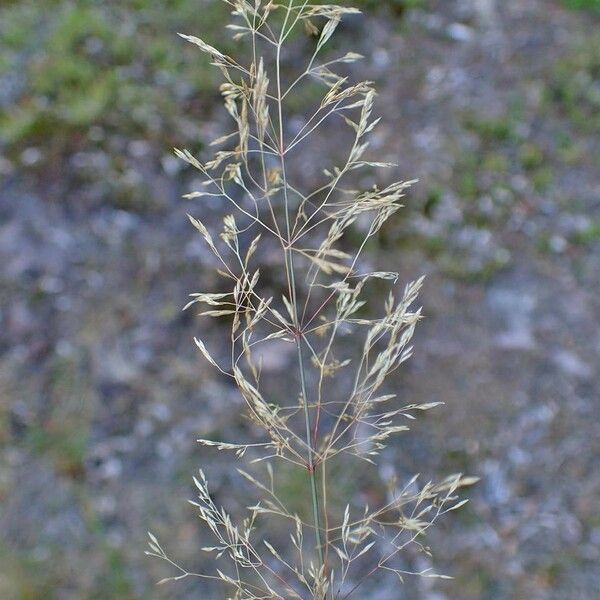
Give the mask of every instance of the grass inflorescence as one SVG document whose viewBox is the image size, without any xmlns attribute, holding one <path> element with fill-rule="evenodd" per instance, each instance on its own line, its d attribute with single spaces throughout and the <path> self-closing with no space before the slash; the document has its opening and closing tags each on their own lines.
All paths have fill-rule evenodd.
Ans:
<svg viewBox="0 0 600 600">
<path fill-rule="evenodd" d="M 401 405 L 385 387 L 387 377 L 412 356 L 411 338 L 422 313 L 415 305 L 422 278 L 396 292 L 398 273 L 367 269 L 364 254 L 366 245 L 401 207 L 403 197 L 413 181 L 401 181 L 360 191 L 352 187 L 353 172 L 394 166 L 368 158 L 369 137 L 379 120 L 373 117 L 375 91 L 370 81 L 353 82 L 335 72 L 362 58 L 352 51 L 335 57 L 323 53 L 342 19 L 360 11 L 335 4 L 316 4 L 301 0 L 223 0 L 232 8 L 234 38 L 245 44 L 244 63 L 193 35 L 181 35 L 206 55 L 223 76 L 221 92 L 234 129 L 212 143 L 218 150 L 206 161 L 185 150 L 176 150 L 176 155 L 203 174 L 205 187 L 186 196 L 191 199 L 209 197 L 230 207 L 217 236 L 194 214 L 189 219 L 219 263 L 218 272 L 229 285 L 229 291 L 194 293 L 187 307 L 201 307 L 201 315 L 229 320 L 231 328 L 226 362 L 198 338 L 194 343 L 208 362 L 236 384 L 247 406 L 247 414 L 264 436 L 252 443 L 227 440 L 198 440 L 204 445 L 264 467 L 264 472 L 238 470 L 262 497 L 239 523 L 213 500 L 203 471 L 195 480 L 199 498 L 192 503 L 216 540 L 203 550 L 214 555 L 213 573 L 193 573 L 171 559 L 152 534 L 148 554 L 168 562 L 177 572 L 165 581 L 196 577 L 223 583 L 230 599 L 344 599 L 357 596 L 364 582 L 377 575 L 443 577 L 428 570 L 408 574 L 401 555 L 410 546 L 429 554 L 422 538 L 438 517 L 463 505 L 457 491 L 475 480 L 459 474 L 420 485 L 418 475 L 403 483 L 392 480 L 383 499 L 371 507 L 351 497 L 342 503 L 334 488 L 340 469 L 350 472 L 355 462 L 371 467 L 392 437 L 408 430 L 407 423 L 440 403 Z M 299 166 L 320 128 L 334 119 L 351 134 L 344 161 L 323 169 L 322 180 L 310 190 Z M 270 342 L 293 346 L 296 373 L 289 381 L 287 398 L 269 398 L 261 367 L 261 346 Z M 301 126 L 290 126 L 286 106 L 304 84 L 317 81 L 324 93 Z M 278 490 L 278 468 L 304 473 L 310 508 L 299 513 Z M 263 244 L 271 254 L 278 253 L 284 281 L 282 293 L 273 293 L 261 276 L 258 257 Z M 296 72 L 286 64 L 286 47 L 303 32 L 312 49 L 306 66 Z M 378 317 L 367 312 L 365 290 L 376 284 L 390 287 Z M 270 522 L 289 529 L 286 541 L 263 536 Z"/>
</svg>

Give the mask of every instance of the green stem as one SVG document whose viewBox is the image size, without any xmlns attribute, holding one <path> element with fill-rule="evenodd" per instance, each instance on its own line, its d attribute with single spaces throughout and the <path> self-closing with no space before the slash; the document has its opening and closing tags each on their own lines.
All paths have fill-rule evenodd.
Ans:
<svg viewBox="0 0 600 600">
<path fill-rule="evenodd" d="M 316 477 L 317 479 L 316 467 L 314 459 L 314 449 L 312 445 L 310 418 L 308 408 L 308 400 L 306 394 L 306 384 L 305 380 L 303 355 L 301 343 L 301 339 L 297 338 L 297 346 L 298 360 L 304 406 L 304 410 L 306 434 L 306 441 L 309 448 L 309 472 L 311 488 L 313 514 L 316 534 L 316 542 L 321 567 L 324 563 L 323 546 L 321 536 L 320 509 Z"/>
<path fill-rule="evenodd" d="M 304 359 L 302 345 L 302 334 L 297 330 L 296 343 L 299 372 L 300 378 L 302 399 L 305 421 L 305 428 L 306 442 L 308 449 L 308 467 L 311 490 L 312 506 L 316 540 L 316 544 L 321 568 L 324 563 L 324 557 L 321 530 L 321 524 L 319 500 L 317 485 L 317 475 L 315 461 L 315 451 L 313 445 L 311 433 L 311 426 L 304 363 Z M 292 303 L 294 311 L 295 327 L 299 329 L 294 268 L 293 262 L 292 249 L 286 250 L 286 261 L 290 278 L 292 293 Z"/>
<path fill-rule="evenodd" d="M 277 46 L 276 67 L 277 89 L 277 102 L 279 126 L 279 150 L 281 165 L 287 240 L 284 246 L 287 275 L 293 309 L 294 325 L 296 329 L 296 341 L 301 389 L 306 431 L 306 442 L 308 449 L 308 467 L 311 489 L 312 505 L 317 549 L 321 568 L 324 564 L 324 557 L 321 533 L 320 511 L 316 477 L 315 453 L 311 437 L 311 428 L 304 363 L 302 348 L 302 336 L 299 319 L 291 235 L 287 175 L 286 170 L 283 119 L 283 108 L 281 82 L 281 47 L 285 38 L 286 28 L 293 4 L 293 0 L 289 1 L 280 38 Z"/>
</svg>

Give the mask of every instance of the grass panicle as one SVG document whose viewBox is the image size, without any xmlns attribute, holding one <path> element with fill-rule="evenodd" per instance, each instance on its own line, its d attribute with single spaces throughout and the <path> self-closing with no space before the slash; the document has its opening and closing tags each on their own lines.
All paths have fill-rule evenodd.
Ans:
<svg viewBox="0 0 600 600">
<path fill-rule="evenodd" d="M 229 599 L 344 599 L 356 597 L 363 583 L 378 574 L 392 573 L 401 581 L 408 574 L 400 558 L 408 545 L 428 554 L 423 536 L 438 517 L 463 505 L 458 491 L 476 480 L 457 473 L 438 483 L 391 482 L 385 499 L 372 508 L 354 499 L 340 506 L 330 468 L 353 469 L 353 461 L 372 466 L 392 436 L 402 433 L 417 413 L 434 408 L 438 403 L 399 405 L 394 394 L 385 391 L 386 378 L 412 355 L 411 339 L 422 312 L 415 306 L 422 278 L 396 292 L 398 273 L 366 270 L 365 246 L 400 208 L 410 180 L 359 191 L 350 188 L 353 172 L 394 166 L 368 159 L 369 137 L 379 120 L 373 116 L 376 93 L 370 81 L 355 83 L 334 71 L 362 58 L 353 51 L 333 58 L 326 47 L 345 16 L 357 13 L 357 9 L 297 0 L 224 0 L 232 9 L 234 38 L 246 46 L 243 63 L 192 35 L 181 36 L 199 48 L 222 74 L 221 91 L 225 107 L 234 124 L 231 132 L 214 141 L 215 154 L 204 162 L 186 150 L 175 150 L 177 156 L 202 173 L 205 187 L 186 196 L 191 199 L 213 197 L 228 207 L 218 237 L 196 216 L 189 217 L 219 264 L 219 273 L 230 286 L 230 292 L 192 294 L 187 308 L 199 308 L 201 316 L 227 318 L 231 324 L 229 358 L 225 361 L 198 339 L 194 340 L 204 358 L 237 386 L 246 403 L 248 416 L 264 435 L 257 443 L 232 443 L 226 440 L 198 440 L 202 444 L 257 465 L 254 471 L 238 470 L 261 497 L 239 524 L 212 500 L 204 473 L 195 480 L 199 498 L 192 503 L 216 540 L 203 550 L 214 555 L 214 573 L 192 573 L 170 559 L 152 534 L 148 554 L 168 562 L 176 572 L 169 580 L 198 577 L 221 582 Z M 344 160 L 323 170 L 321 183 L 309 190 L 300 166 L 311 140 L 325 124 L 335 120 L 351 134 Z M 298 371 L 287 388 L 290 397 L 267 398 L 261 367 L 261 346 L 267 343 L 292 344 Z M 281 495 L 277 484 L 279 467 L 305 473 L 311 508 L 300 516 Z M 287 120 L 289 99 L 307 82 L 319 82 L 324 92 L 302 124 L 293 128 Z M 285 66 L 286 47 L 303 34 L 312 48 L 305 68 L 289 77 L 293 68 Z M 282 275 L 282 292 L 261 277 L 259 254 L 262 245 L 272 255 L 279 252 Z M 366 288 L 387 285 L 391 288 L 378 317 L 370 318 L 366 309 Z M 264 539 L 265 523 L 277 521 L 278 530 L 289 528 L 288 535 Z M 437 578 L 428 570 L 413 574 Z"/>
</svg>

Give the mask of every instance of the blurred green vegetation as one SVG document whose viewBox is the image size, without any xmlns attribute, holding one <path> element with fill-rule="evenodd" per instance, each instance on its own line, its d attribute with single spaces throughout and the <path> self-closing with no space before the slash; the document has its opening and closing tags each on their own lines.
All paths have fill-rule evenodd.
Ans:
<svg viewBox="0 0 600 600">
<path fill-rule="evenodd" d="M 0 7 L 0 36 L 3 42 L 0 52 L 0 116 L 1 144 L 9 158 L 17 160 L 28 146 L 44 146 L 41 163 L 56 160 L 90 146 L 107 151 L 111 161 L 122 149 L 113 140 L 115 135 L 130 140 L 159 141 L 162 148 L 185 144 L 199 144 L 198 125 L 215 98 L 217 73 L 205 61 L 199 60 L 195 49 L 177 41 L 176 31 L 194 32 L 227 51 L 232 50 L 230 37 L 221 33 L 229 17 L 228 8 L 221 0 L 194 2 L 187 0 L 110 0 L 100 3 L 93 0 L 46 0 L 43 12 L 35 0 L 3 3 Z M 548 99 L 562 107 L 570 119 L 588 128 L 597 126 L 600 98 L 596 83 L 600 69 L 600 49 L 597 44 L 587 52 L 581 52 L 559 64 L 547 91 Z M 352 3 L 364 10 L 386 9 L 400 16 L 407 9 L 426 7 L 427 0 L 356 0 Z M 512 135 L 503 122 L 474 124 L 482 138 L 504 142 Z M 600 0 L 564 0 L 569 7 L 600 9 Z M 523 161 L 529 165 L 534 158 L 528 154 Z M 115 169 L 122 174 L 127 168 L 118 164 Z"/>
<path fill-rule="evenodd" d="M 91 126 L 98 126 L 95 135 L 99 137 L 111 131 L 146 139 L 171 137 L 180 141 L 184 130 L 173 117 L 202 94 L 215 93 L 215 71 L 204 61 L 197 60 L 197 51 L 179 42 L 175 35 L 177 31 L 193 32 L 226 51 L 230 50 L 230 37 L 222 34 L 224 25 L 229 19 L 228 7 L 220 0 L 206 0 L 202 3 L 185 0 L 134 0 L 98 2 L 91 0 L 47 0 L 43 12 L 35 0 L 26 0 L 0 7 L 0 33 L 4 46 L 0 54 L 0 82 L 3 78 L 8 93 L 0 107 L 0 122 L 5 144 L 16 150 L 25 144 L 43 142 L 57 152 L 79 145 Z M 359 0 L 354 3 L 368 10 L 387 5 L 397 10 L 421 5 L 423 0 Z"/>
<path fill-rule="evenodd" d="M 136 211 L 155 211 L 164 206 L 165 190 L 156 191 L 156 175 L 173 146 L 184 146 L 197 153 L 202 147 L 202 125 L 210 120 L 210 112 L 218 103 L 220 73 L 201 57 L 197 49 L 177 38 L 177 32 L 194 33 L 229 54 L 236 51 L 230 35 L 224 28 L 230 19 L 230 8 L 221 0 L 46 0 L 42 11 L 38 0 L 0 3 L 0 147 L 0 152 L 18 172 L 30 173 L 48 196 L 62 201 L 76 190 L 78 204 L 110 201 L 115 207 Z M 387 10 L 399 18 L 406 9 L 424 7 L 426 0 L 356 0 L 350 3 L 366 11 Z M 290 105 L 290 110 L 299 110 L 315 98 L 315 90 L 309 85 Z M 153 164 L 150 174 L 143 165 Z"/>
<path fill-rule="evenodd" d="M 576 244 L 584 245 L 592 243 L 600 239 L 600 218 L 592 221 L 582 230 L 573 234 L 571 241 Z"/>
<path fill-rule="evenodd" d="M 196 61 L 191 49 L 177 42 L 175 34 L 178 30 L 197 31 L 212 41 L 226 15 L 223 3 L 213 0 L 207 10 L 198 10 L 197 4 L 184 0 L 158 0 L 151 2 L 139 0 L 98 2 L 82 0 L 75 3 L 64 0 L 49 0 L 42 12 L 37 1 L 26 1 L 2 7 L 0 14 L 0 33 L 4 41 L 0 62 L 0 75 L 9 91 L 0 110 L 0 121 L 5 143 L 12 148 L 43 141 L 54 153 L 82 145 L 90 126 L 97 126 L 95 137 L 100 138 L 113 130 L 125 135 L 147 138 L 179 136 L 173 114 L 180 112 L 181 103 L 189 102 L 197 92 L 213 89 L 212 72 L 205 62 Z M 221 46 L 227 46 L 227 40 L 220 40 Z"/>
<path fill-rule="evenodd" d="M 546 99 L 549 105 L 554 106 L 579 129 L 585 132 L 595 132 L 600 126 L 600 39 L 596 37 L 584 41 L 575 51 L 556 63 L 546 89 Z"/>
<path fill-rule="evenodd" d="M 5 573 L 0 579 L 0 598 L 12 600 L 37 600 L 41 598 L 51 600 L 62 597 L 58 590 L 67 586 L 70 578 L 72 566 L 55 558 L 64 550 L 57 545 L 50 548 L 49 557 L 31 550 L 16 551 L 0 541 L 0 560 L 5 568 Z M 80 489 L 81 505 L 89 536 L 95 547 L 84 552 L 81 558 L 86 564 L 86 573 L 80 575 L 78 597 L 94 600 L 117 598 L 124 600 L 136 600 L 141 596 L 133 591 L 134 586 L 129 575 L 123 554 L 107 542 L 97 515 L 93 513 L 85 514 L 85 505 L 90 505 L 90 498 Z"/>
<path fill-rule="evenodd" d="M 83 475 L 84 465 L 94 408 L 93 392 L 86 385 L 79 366 L 76 361 L 56 357 L 50 366 L 46 381 L 46 407 L 44 416 L 39 423 L 32 423 L 27 433 L 26 443 L 32 451 L 51 460 L 57 472 L 77 480 Z"/>
<path fill-rule="evenodd" d="M 600 12 L 600 0 L 563 0 L 565 5 L 570 8 L 575 9 L 589 10 L 591 11 Z"/>
</svg>

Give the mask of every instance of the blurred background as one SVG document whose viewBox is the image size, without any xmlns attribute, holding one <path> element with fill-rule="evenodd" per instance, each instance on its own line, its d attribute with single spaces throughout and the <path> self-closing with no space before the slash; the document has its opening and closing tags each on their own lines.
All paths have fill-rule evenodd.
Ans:
<svg viewBox="0 0 600 600">
<path fill-rule="evenodd" d="M 223 328 L 180 311 L 188 293 L 214 287 L 215 277 L 206 249 L 185 218 L 186 210 L 216 221 L 220 210 L 180 199 L 196 185 L 196 175 L 171 155 L 173 145 L 197 152 L 226 126 L 218 92 L 219 79 L 196 49 L 175 37 L 177 31 L 195 34 L 232 53 L 236 49 L 223 28 L 230 18 L 220 0 L 3 0 L 0 11 L 0 599 L 221 598 L 198 585 L 154 586 L 171 571 L 143 555 L 147 529 L 157 533 L 171 554 L 193 569 L 200 565 L 199 547 L 210 545 L 186 499 L 194 496 L 190 477 L 202 465 L 219 501 L 230 501 L 243 487 L 225 458 L 195 444 L 197 436 L 235 439 L 235 429 L 246 427 L 237 390 L 213 372 L 192 345 L 197 334 L 218 350 Z M 445 401 L 391 447 L 385 458 L 405 476 L 439 477 L 458 470 L 482 478 L 469 494 L 473 501 L 432 529 L 433 566 L 455 580 L 408 580 L 406 587 L 369 594 L 380 599 L 588 599 L 600 597 L 600 421 L 600 0 L 355 0 L 368 16 L 349 20 L 339 29 L 334 48 L 360 52 L 367 58 L 354 67 L 357 77 L 374 79 L 380 91 L 376 110 L 384 118 L 372 141 L 379 158 L 400 163 L 394 177 L 421 180 L 369 259 L 382 268 L 400 271 L 402 280 L 428 275 L 422 298 L 426 318 L 417 330 L 415 355 L 393 382 L 401 399 L 413 402 Z M 318 171 L 318 157 L 336 155 L 331 132 L 324 129 L 315 142 L 315 164 L 302 165 L 309 177 Z M 284 380 L 288 357 L 276 354 L 264 362 L 270 376 Z M 406 557 L 411 568 L 431 566 L 418 556 Z M 313 100 L 310 88 L 299 104 Z"/>
</svg>

